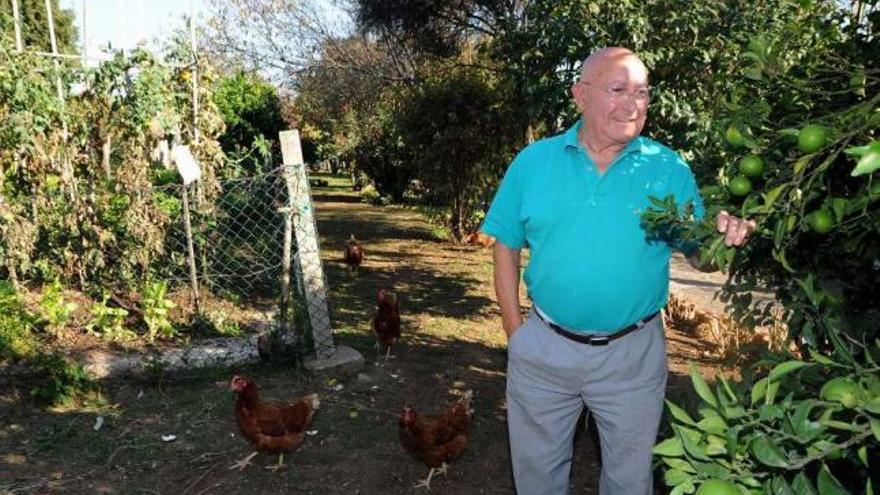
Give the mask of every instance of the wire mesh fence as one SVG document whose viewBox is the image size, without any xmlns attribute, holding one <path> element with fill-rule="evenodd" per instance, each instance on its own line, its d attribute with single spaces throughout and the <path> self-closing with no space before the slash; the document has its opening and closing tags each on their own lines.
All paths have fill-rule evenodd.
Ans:
<svg viewBox="0 0 880 495">
<path fill-rule="evenodd" d="M 154 190 L 155 195 L 180 201 L 175 220 L 166 238 L 166 264 L 159 269 L 178 287 L 190 287 L 191 296 L 195 301 L 193 312 L 209 306 L 208 301 L 227 301 L 239 308 L 246 308 L 262 319 L 261 325 L 289 343 L 294 343 L 299 351 L 323 356 L 333 352 L 333 344 L 327 312 L 323 270 L 306 175 L 293 165 L 259 175 L 222 181 L 216 198 L 209 202 L 201 199 L 198 183 L 187 186 L 172 184 Z M 184 207 L 188 202 L 193 259 L 189 260 Z"/>
</svg>

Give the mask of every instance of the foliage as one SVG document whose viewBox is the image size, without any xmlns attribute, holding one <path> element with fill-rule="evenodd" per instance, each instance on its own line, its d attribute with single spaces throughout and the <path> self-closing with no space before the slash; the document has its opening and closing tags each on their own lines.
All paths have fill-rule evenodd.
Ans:
<svg viewBox="0 0 880 495">
<path fill-rule="evenodd" d="M 56 329 L 64 326 L 67 322 L 77 307 L 75 303 L 64 300 L 63 288 L 59 281 L 55 280 L 53 282 L 43 287 L 39 304 L 42 312 L 42 316 L 49 328 Z"/>
<path fill-rule="evenodd" d="M 172 337 L 176 334 L 176 330 L 168 318 L 168 310 L 176 306 L 174 302 L 166 298 L 167 286 L 167 282 L 163 281 L 147 281 L 144 286 L 141 295 L 141 308 L 143 312 L 143 317 L 148 329 L 149 342 L 154 342 L 157 337 L 167 339 Z"/>
<path fill-rule="evenodd" d="M 509 125 L 511 109 L 506 103 L 508 95 L 485 71 L 449 66 L 445 63 L 426 67 L 427 74 L 421 84 L 404 92 L 400 110 L 396 117 L 398 138 L 412 154 L 413 178 L 418 180 L 419 198 L 428 205 L 442 206 L 449 210 L 449 219 L 443 224 L 449 226 L 455 238 L 460 239 L 477 228 L 488 205 L 497 179 L 511 159 L 517 129 Z"/>
<path fill-rule="evenodd" d="M 223 336 L 238 337 L 243 334 L 243 330 L 235 320 L 223 309 L 218 309 L 214 310 L 209 310 L 196 315 L 192 327 L 200 329 L 209 333 L 215 333 Z"/>
<path fill-rule="evenodd" d="M 48 18 L 44 0 L 17 0 L 21 23 L 20 27 L 23 48 L 26 50 L 48 52 L 52 51 L 51 42 L 49 37 Z M 78 31 L 74 23 L 74 12 L 70 9 L 60 9 L 59 0 L 51 0 L 51 4 L 57 48 L 60 53 L 71 54 L 77 53 L 76 41 L 78 36 Z M 13 12 L 11 2 L 6 2 L 0 10 L 0 31 L 12 34 L 14 30 Z"/>
<path fill-rule="evenodd" d="M 59 280 L 63 283 L 87 290 L 96 286 L 118 288 L 132 285 L 149 271 L 153 260 L 161 259 L 165 250 L 166 228 L 174 218 L 167 207 L 167 195 L 153 190 L 167 176 L 163 165 L 150 157 L 160 140 L 191 138 L 191 90 L 186 69 L 176 70 L 143 50 L 115 54 L 112 59 L 94 68 L 75 70 L 65 66 L 58 67 L 63 86 L 69 94 L 64 102 L 58 100 L 55 82 L 56 70 L 46 58 L 13 52 L 7 38 L 0 39 L 0 142 L 1 176 L 0 187 L 0 254 L 6 274 L 14 284 L 22 277 L 34 280 Z M 203 167 L 200 198 L 202 205 L 208 205 L 216 190 L 215 171 L 223 155 L 214 139 L 223 128 L 207 92 L 200 95 L 200 141 L 193 148 Z M 208 88 L 213 77 L 208 69 L 199 72 Z"/>
<path fill-rule="evenodd" d="M 876 471 L 877 454 L 880 450 L 880 368 L 874 360 L 871 367 L 850 366 L 815 353 L 811 362 L 773 358 L 758 363 L 754 368 L 764 370 L 753 379 L 734 384 L 723 378 L 712 389 L 692 365 L 690 375 L 695 389 L 701 400 L 698 417 L 694 417 L 671 402 L 667 402 L 675 434 L 656 445 L 654 451 L 665 466 L 664 479 L 672 494 L 693 493 L 695 486 L 709 479 L 722 479 L 736 483 L 743 494 L 817 494 L 872 493 L 871 471 Z M 880 357 L 880 340 L 871 351 L 874 359 Z"/>
<path fill-rule="evenodd" d="M 31 332 L 35 323 L 35 318 L 27 310 L 17 292 L 8 281 L 0 280 L 0 361 L 8 361 L 31 357 L 36 348 Z"/>
<path fill-rule="evenodd" d="M 227 154 L 250 148 L 258 143 L 268 141 L 268 154 L 263 153 L 264 163 L 250 164 L 251 170 L 255 167 L 262 168 L 264 172 L 273 169 L 272 162 L 279 163 L 280 148 L 278 144 L 278 134 L 288 127 L 282 116 L 281 105 L 275 86 L 256 75 L 240 72 L 223 77 L 217 83 L 217 88 L 213 95 L 213 100 L 222 116 L 226 127 L 225 132 L 218 138 L 223 149 Z"/>
<path fill-rule="evenodd" d="M 863 67 L 862 60 L 878 46 L 845 37 L 839 19 L 832 18 L 808 51 L 803 45 L 802 32 L 789 24 L 754 37 L 742 68 L 753 79 L 750 85 L 736 88 L 723 106 L 723 114 L 718 119 L 718 136 L 734 125 L 744 137 L 742 145 L 734 142 L 726 152 L 727 156 L 760 155 L 767 166 L 754 180 L 756 189 L 742 199 L 727 191 L 731 180 L 741 175 L 733 158 L 718 170 L 718 184 L 706 186 L 702 191 L 710 205 L 707 223 L 692 230 L 691 239 L 704 242 L 703 257 L 730 271 L 731 279 L 722 297 L 730 303 L 739 318 L 749 324 L 762 323 L 770 316 L 752 301 L 748 291 L 759 286 L 773 290 L 786 311 L 791 337 L 804 346 L 843 353 L 848 361 L 876 336 L 877 307 L 871 289 L 878 281 L 876 260 L 880 258 L 880 225 L 876 221 L 880 203 L 871 174 L 853 176 L 854 162 L 845 151 L 866 154 L 879 127 L 880 71 Z M 721 239 L 711 234 L 711 223 L 720 208 L 757 221 L 759 228 L 743 251 L 723 247 Z M 820 146 L 805 153 L 802 129 L 821 128 L 827 135 Z M 650 224 L 659 221 L 668 227 L 678 222 L 679 213 L 661 206 L 660 218 L 648 218 Z M 870 74 L 853 86 L 852 74 Z M 868 148 L 853 148 L 852 144 L 864 144 Z"/>
<path fill-rule="evenodd" d="M 109 294 L 105 294 L 101 302 L 95 304 L 90 308 L 91 320 L 85 327 L 88 332 L 94 334 L 111 341 L 121 341 L 130 340 L 134 338 L 136 334 L 124 327 L 125 319 L 128 315 L 128 310 L 118 307 L 112 307 L 108 305 Z"/>
<path fill-rule="evenodd" d="M 875 471 L 880 433 L 880 376 L 876 297 L 880 236 L 876 187 L 869 164 L 880 123 L 880 73 L 874 63 L 880 50 L 876 32 L 876 11 L 854 30 L 853 19 L 837 5 L 801 1 L 794 15 L 777 17 L 776 22 L 746 36 L 740 47 L 740 57 L 727 69 L 743 82 L 730 86 L 712 125 L 721 150 L 716 183 L 702 189 L 709 206 L 706 221 L 696 224 L 668 198 L 655 201 L 655 208 L 642 218 L 657 236 L 672 231 L 701 246 L 701 257 L 730 273 L 722 296 L 737 318 L 748 325 L 769 323 L 772 308 L 752 300 L 751 289 L 771 289 L 782 306 L 790 340 L 800 348 L 800 359 L 783 362 L 772 357 L 743 371 L 745 375 L 758 377 L 733 386 L 722 379 L 714 394 L 697 373 L 691 372 L 695 388 L 703 401 L 698 422 L 676 405 L 669 403 L 675 437 L 664 440 L 655 450 L 666 464 L 666 481 L 675 493 L 688 493 L 708 477 L 736 481 L 743 493 L 843 494 L 875 492 L 869 472 Z M 745 248 L 733 250 L 712 232 L 715 213 L 721 209 L 755 220 L 758 226 Z M 742 168 L 742 156 L 760 156 L 763 170 Z M 747 174 L 753 190 L 737 196 L 734 184 Z"/>
<path fill-rule="evenodd" d="M 54 405 L 61 405 L 69 403 L 96 388 L 96 384 L 85 370 L 82 364 L 68 359 L 57 353 L 45 353 L 41 352 L 34 359 L 31 365 L 35 372 L 44 377 L 44 382 L 31 390 L 31 395 L 38 399 Z"/>
</svg>

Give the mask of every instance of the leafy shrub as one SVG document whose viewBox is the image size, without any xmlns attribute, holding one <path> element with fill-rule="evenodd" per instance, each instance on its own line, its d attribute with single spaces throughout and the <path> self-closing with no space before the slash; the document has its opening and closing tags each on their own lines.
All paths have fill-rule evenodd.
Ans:
<svg viewBox="0 0 880 495">
<path fill-rule="evenodd" d="M 121 341 L 130 340 L 135 338 L 135 334 L 124 327 L 124 323 L 125 319 L 128 315 L 128 311 L 123 308 L 110 307 L 107 303 L 110 295 L 105 294 L 101 302 L 93 305 L 90 310 L 92 318 L 90 322 L 86 325 L 86 330 L 90 333 L 98 335 L 108 340 L 115 341 Z"/>
<path fill-rule="evenodd" d="M 77 307 L 76 303 L 65 301 L 63 294 L 63 288 L 60 282 L 56 279 L 50 284 L 43 287 L 39 304 L 43 318 L 50 329 L 56 329 L 62 327 L 66 324 Z"/>
<path fill-rule="evenodd" d="M 95 383 L 86 371 L 81 363 L 72 361 L 57 353 L 39 353 L 31 363 L 33 369 L 40 375 L 45 376 L 45 382 L 31 390 L 31 395 L 38 399 L 56 405 L 69 403 L 95 387 Z"/>
<path fill-rule="evenodd" d="M 210 334 L 217 334 L 225 336 L 236 337 L 240 336 L 244 333 L 237 322 L 229 318 L 230 315 L 220 308 L 216 310 L 210 310 L 197 314 L 192 325 L 193 329 L 200 330 Z"/>
<path fill-rule="evenodd" d="M 0 360 L 13 360 L 30 356 L 34 350 L 34 343 L 31 331 L 36 319 L 28 312 L 16 291 L 7 281 L 0 281 Z"/>
<path fill-rule="evenodd" d="M 870 477 L 880 446 L 880 383 L 875 370 L 840 363 L 815 353 L 811 362 L 773 359 L 758 363 L 755 367 L 766 370 L 753 378 L 734 384 L 721 377 L 713 390 L 692 365 L 690 374 L 695 390 L 702 401 L 696 418 L 671 402 L 667 402 L 672 421 L 673 436 L 662 441 L 653 450 L 665 467 L 664 479 L 672 494 L 693 493 L 695 486 L 714 478 L 735 483 L 743 494 L 816 494 L 873 493 Z M 872 352 L 880 359 L 880 342 Z"/>
<path fill-rule="evenodd" d="M 174 327 L 168 318 L 168 310 L 177 306 L 174 302 L 166 298 L 167 288 L 167 282 L 163 281 L 149 281 L 144 285 L 142 294 L 141 305 L 143 312 L 143 317 L 148 329 L 148 337 L 150 342 L 154 342 L 156 337 L 165 338 L 171 338 L 177 333 Z"/>
</svg>

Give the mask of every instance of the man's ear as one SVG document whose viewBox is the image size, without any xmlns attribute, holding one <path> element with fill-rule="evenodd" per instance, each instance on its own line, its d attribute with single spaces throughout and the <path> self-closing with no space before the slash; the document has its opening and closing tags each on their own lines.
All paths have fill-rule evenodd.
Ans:
<svg viewBox="0 0 880 495">
<path fill-rule="evenodd" d="M 583 112 L 585 108 L 585 96 L 584 92 L 585 90 L 584 85 L 575 82 L 570 89 L 573 99 L 579 112 Z"/>
</svg>

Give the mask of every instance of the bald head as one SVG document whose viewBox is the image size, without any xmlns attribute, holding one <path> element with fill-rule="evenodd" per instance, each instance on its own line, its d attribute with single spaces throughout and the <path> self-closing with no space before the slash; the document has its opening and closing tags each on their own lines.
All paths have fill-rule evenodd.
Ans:
<svg viewBox="0 0 880 495">
<path fill-rule="evenodd" d="M 582 81 L 587 81 L 606 72 L 611 68 L 623 64 L 630 65 L 647 73 L 647 69 L 635 53 L 626 48 L 620 47 L 607 47 L 592 53 L 586 58 L 582 65 L 580 79 Z"/>
<path fill-rule="evenodd" d="M 592 54 L 584 61 L 579 81 L 573 84 L 571 90 L 576 105 L 582 116 L 583 125 L 581 135 L 587 145 L 596 148 L 621 148 L 640 134 L 645 122 L 649 98 L 648 72 L 644 64 L 631 50 L 620 47 L 610 47 L 599 50 Z"/>
</svg>

